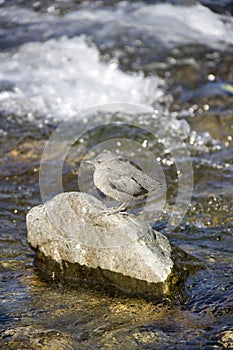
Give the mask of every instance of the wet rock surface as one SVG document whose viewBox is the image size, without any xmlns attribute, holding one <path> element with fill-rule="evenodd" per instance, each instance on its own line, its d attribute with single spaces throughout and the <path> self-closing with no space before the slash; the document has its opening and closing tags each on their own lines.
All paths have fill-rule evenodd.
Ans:
<svg viewBox="0 0 233 350">
<path fill-rule="evenodd" d="M 28 326 L 24 327 L 18 327 L 13 329 L 9 329 L 1 333 L 0 339 L 0 343 L 1 349 L 15 350 L 16 349 L 29 349 L 33 350 L 40 349 L 50 350 L 63 349 L 71 350 L 74 349 L 73 345 L 73 341 L 71 337 L 64 333 L 53 329 L 43 330 L 45 329 L 38 329 L 32 326 Z"/>
<path fill-rule="evenodd" d="M 75 281 L 81 279 L 93 280 L 112 285 L 130 292 L 152 294 L 156 296 L 164 294 L 168 291 L 167 278 L 171 274 L 174 263 L 171 258 L 171 247 L 168 240 L 165 236 L 154 230 L 145 222 L 133 216 L 120 213 L 111 215 L 104 213 L 105 205 L 94 197 L 87 194 L 75 192 L 67 192 L 56 196 L 43 205 L 32 208 L 27 215 L 28 240 L 30 244 L 37 252 L 37 263 L 44 271 L 48 267 L 53 275 L 59 274 L 62 278 Z"/>
</svg>

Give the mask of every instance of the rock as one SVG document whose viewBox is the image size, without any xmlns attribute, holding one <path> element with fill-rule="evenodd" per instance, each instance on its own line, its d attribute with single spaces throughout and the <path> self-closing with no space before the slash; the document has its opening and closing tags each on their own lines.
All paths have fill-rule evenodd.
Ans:
<svg viewBox="0 0 233 350">
<path fill-rule="evenodd" d="M 55 329 L 50 329 L 46 330 L 38 328 L 35 328 L 35 326 L 27 326 L 23 327 L 19 327 L 5 330 L 1 332 L 0 337 L 0 348 L 8 350 L 23 349 L 37 350 L 41 349 L 46 350 L 58 350 L 56 349 L 65 350 L 70 350 L 74 349 L 73 345 L 73 341 L 72 337 L 66 334 Z"/>
<path fill-rule="evenodd" d="M 77 192 L 61 193 L 44 204 L 31 209 L 27 215 L 28 242 L 37 252 L 37 259 L 40 268 L 54 276 L 64 280 L 80 281 L 80 279 L 96 281 L 119 288 L 132 293 L 143 293 L 161 296 L 168 292 L 168 276 L 172 273 L 173 263 L 171 256 L 171 247 L 167 238 L 158 232 L 154 231 L 148 224 L 131 215 L 118 214 L 108 215 L 102 212 L 106 207 L 102 202 L 90 195 Z"/>
</svg>

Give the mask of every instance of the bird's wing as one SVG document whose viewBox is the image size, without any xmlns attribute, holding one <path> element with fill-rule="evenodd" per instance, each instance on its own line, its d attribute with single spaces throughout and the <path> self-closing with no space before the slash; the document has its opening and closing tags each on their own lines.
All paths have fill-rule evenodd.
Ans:
<svg viewBox="0 0 233 350">
<path fill-rule="evenodd" d="M 129 175 L 127 175 L 127 181 L 129 177 L 130 178 L 133 185 L 136 186 L 135 183 L 138 185 L 138 190 L 139 192 L 144 189 L 146 193 L 147 192 L 157 190 L 162 187 L 162 184 L 158 181 L 150 176 L 144 173 L 143 172 L 136 163 L 131 162 L 127 161 L 123 162 L 121 161 L 117 164 L 119 164 L 119 171 L 117 167 L 117 170 L 116 170 L 118 174 L 117 175 L 121 177 L 121 173 L 125 173 Z"/>
<path fill-rule="evenodd" d="M 104 169 L 107 174 L 108 180 L 111 188 L 117 191 L 128 194 L 132 196 L 139 196 L 158 189 L 161 185 L 158 181 L 146 174 L 137 166 L 131 162 L 119 160 L 114 160 L 109 162 Z"/>
<path fill-rule="evenodd" d="M 146 174 L 135 171 L 132 175 L 135 179 L 135 181 L 139 182 L 143 188 L 145 188 L 148 192 L 157 190 L 162 187 L 162 184 L 158 181 L 150 176 Z"/>
<path fill-rule="evenodd" d="M 142 186 L 133 176 L 121 174 L 111 174 L 111 178 L 109 179 L 109 183 L 112 188 L 113 189 L 120 192 L 130 194 L 128 195 L 136 196 L 144 194 L 148 192 L 147 189 Z"/>
</svg>

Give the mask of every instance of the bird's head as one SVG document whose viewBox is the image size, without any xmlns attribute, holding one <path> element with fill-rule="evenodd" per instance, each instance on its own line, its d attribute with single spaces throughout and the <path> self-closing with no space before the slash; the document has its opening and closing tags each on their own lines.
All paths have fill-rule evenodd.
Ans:
<svg viewBox="0 0 233 350">
<path fill-rule="evenodd" d="M 117 155 L 109 151 L 103 151 L 103 152 L 99 154 L 94 158 L 86 161 L 86 162 L 95 166 L 96 167 L 100 166 L 105 163 L 115 159 L 117 159 Z"/>
</svg>

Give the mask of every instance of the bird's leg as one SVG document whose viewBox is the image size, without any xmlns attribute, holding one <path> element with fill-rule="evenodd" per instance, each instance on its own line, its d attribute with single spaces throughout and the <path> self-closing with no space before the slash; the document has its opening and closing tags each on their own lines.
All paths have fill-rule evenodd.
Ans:
<svg viewBox="0 0 233 350">
<path fill-rule="evenodd" d="M 121 213 L 127 215 L 128 215 L 126 211 L 127 208 L 131 201 L 129 201 L 121 203 L 118 207 L 108 208 L 102 212 L 105 213 L 108 215 L 111 215 L 117 213 Z"/>
</svg>

